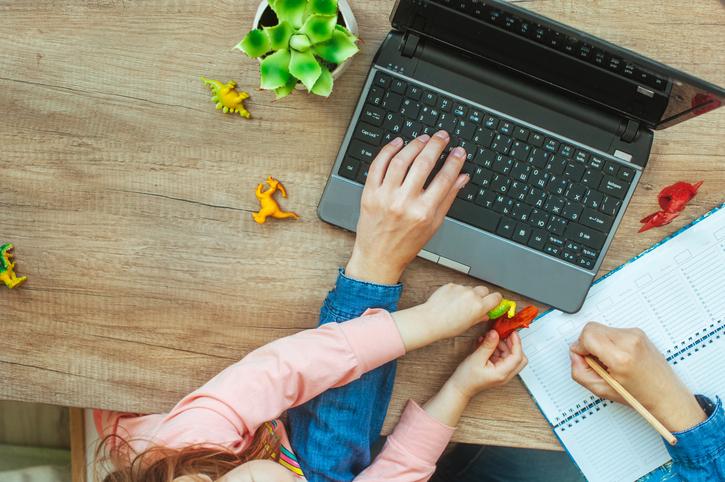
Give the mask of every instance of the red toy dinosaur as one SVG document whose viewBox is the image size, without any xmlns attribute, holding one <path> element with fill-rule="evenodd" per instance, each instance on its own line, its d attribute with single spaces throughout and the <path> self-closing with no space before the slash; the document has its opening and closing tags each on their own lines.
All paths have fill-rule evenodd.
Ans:
<svg viewBox="0 0 725 482">
<path fill-rule="evenodd" d="M 529 326 L 538 313 L 538 309 L 534 306 L 527 306 L 512 317 L 502 316 L 496 319 L 492 328 L 498 332 L 500 339 L 505 339 L 514 331 L 520 328 L 525 328 Z"/>
<path fill-rule="evenodd" d="M 648 230 L 654 227 L 659 227 L 668 224 L 679 215 L 686 205 L 696 194 L 703 181 L 694 184 L 690 184 L 686 182 L 678 182 L 662 189 L 658 196 L 658 200 L 661 210 L 643 218 L 640 222 L 644 224 L 639 231 L 640 233 Z"/>
</svg>

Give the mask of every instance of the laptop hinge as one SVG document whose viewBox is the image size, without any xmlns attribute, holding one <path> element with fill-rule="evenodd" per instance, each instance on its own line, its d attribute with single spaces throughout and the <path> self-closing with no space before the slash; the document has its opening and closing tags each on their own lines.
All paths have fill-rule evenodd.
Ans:
<svg viewBox="0 0 725 482">
<path fill-rule="evenodd" d="M 404 34 L 401 44 L 401 53 L 403 57 L 412 58 L 415 54 L 415 52 L 421 38 L 416 34 L 409 31 Z"/>
<path fill-rule="evenodd" d="M 640 128 L 640 123 L 632 119 L 628 119 L 626 126 L 620 137 L 622 141 L 630 143 L 634 141 L 636 138 Z"/>
</svg>

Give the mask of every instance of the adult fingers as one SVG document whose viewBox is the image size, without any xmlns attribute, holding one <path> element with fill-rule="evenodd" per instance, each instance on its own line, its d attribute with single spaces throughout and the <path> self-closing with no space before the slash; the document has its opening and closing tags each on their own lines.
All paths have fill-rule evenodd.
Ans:
<svg viewBox="0 0 725 482">
<path fill-rule="evenodd" d="M 601 359 L 607 365 L 612 364 L 614 352 L 618 351 L 617 347 L 608 336 L 607 331 L 612 329 L 596 322 L 589 322 L 584 327 L 577 341 L 571 345 L 571 351 L 583 356 L 592 354 Z"/>
<path fill-rule="evenodd" d="M 465 160 L 466 153 L 463 148 L 455 147 L 450 153 L 446 159 L 443 166 L 434 178 L 426 190 L 424 196 L 433 206 L 439 206 L 448 196 L 457 179 Z"/>
<path fill-rule="evenodd" d="M 419 192 L 423 187 L 427 179 L 449 141 L 450 137 L 446 131 L 440 130 L 434 134 L 414 161 L 403 184 L 404 188 L 412 192 Z"/>
<path fill-rule="evenodd" d="M 584 357 L 570 350 L 571 366 L 571 375 L 572 379 L 592 392 L 599 397 L 614 400 L 618 400 L 618 394 L 595 372 L 591 368 L 584 359 Z"/>
<path fill-rule="evenodd" d="M 453 185 L 442 201 L 438 204 L 436 214 L 436 221 L 438 224 L 442 223 L 444 218 L 447 214 L 452 204 L 455 200 L 460 190 L 470 182 L 470 175 L 466 173 L 463 173 L 458 175 Z"/>
<path fill-rule="evenodd" d="M 430 139 L 430 135 L 424 134 L 414 139 L 410 142 L 396 154 L 394 155 L 389 164 L 383 180 L 383 184 L 392 188 L 397 188 L 401 185 L 407 174 L 410 166 L 426 145 Z"/>
<path fill-rule="evenodd" d="M 493 292 L 484 297 L 482 301 L 482 309 L 485 314 L 494 308 L 501 302 L 502 296 L 499 292 Z M 488 319 L 487 315 L 484 319 Z"/>
<path fill-rule="evenodd" d="M 403 141 L 401 137 L 396 137 L 382 148 L 371 164 L 366 181 L 366 185 L 375 186 L 382 184 L 388 165 L 395 154 L 399 152 L 403 145 Z"/>
</svg>

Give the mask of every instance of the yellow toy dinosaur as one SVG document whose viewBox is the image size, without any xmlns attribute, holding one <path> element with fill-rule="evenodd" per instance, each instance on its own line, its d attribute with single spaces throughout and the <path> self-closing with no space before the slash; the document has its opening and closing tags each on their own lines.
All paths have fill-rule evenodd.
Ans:
<svg viewBox="0 0 725 482">
<path fill-rule="evenodd" d="M 272 217 L 278 219 L 282 219 L 289 218 L 298 219 L 299 217 L 296 213 L 283 211 L 273 196 L 275 192 L 279 190 L 285 199 L 287 194 L 285 189 L 281 182 L 274 178 L 269 176 L 265 182 L 270 186 L 265 192 L 264 187 L 264 183 L 260 183 L 257 187 L 255 194 L 260 203 L 261 209 L 257 212 L 252 214 L 253 219 L 258 223 L 262 224 L 266 222 L 267 217 Z"/>
<path fill-rule="evenodd" d="M 8 288 L 12 289 L 20 285 L 26 281 L 28 277 L 22 277 L 18 278 L 14 272 L 15 263 L 10 260 L 14 256 L 12 252 L 14 248 L 13 244 L 7 243 L 0 246 L 0 280 L 4 282 Z"/>
<path fill-rule="evenodd" d="M 236 82 L 230 81 L 224 84 L 217 80 L 208 79 L 202 76 L 201 81 L 206 84 L 212 92 L 212 101 L 216 102 L 216 110 L 222 109 L 224 113 L 239 113 L 239 115 L 247 119 L 251 117 L 250 113 L 246 109 L 244 105 L 244 100 L 250 97 L 246 91 L 237 92 L 236 87 Z"/>
</svg>

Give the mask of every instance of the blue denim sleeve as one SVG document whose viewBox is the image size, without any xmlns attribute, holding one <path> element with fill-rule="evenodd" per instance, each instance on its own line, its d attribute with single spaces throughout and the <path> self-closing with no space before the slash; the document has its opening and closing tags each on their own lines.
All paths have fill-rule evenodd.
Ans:
<svg viewBox="0 0 725 482">
<path fill-rule="evenodd" d="M 679 479 L 691 482 L 725 480 L 725 413 L 721 400 L 717 398 L 714 410 L 705 421 L 685 431 L 674 433 L 678 441 L 676 445 L 672 446 L 665 444 L 672 459 L 672 472 L 677 475 Z"/>
<path fill-rule="evenodd" d="M 302 405 L 288 411 L 288 426 L 290 430 L 290 440 L 306 478 L 309 482 L 350 481 L 371 463 L 371 446 L 379 437 L 390 400 L 395 376 L 396 362 L 393 361 L 365 374 L 361 378 L 342 387 L 331 389 Z M 389 311 L 395 311 L 402 292 L 402 285 L 381 285 L 355 280 L 346 276 L 341 268 L 335 287 L 326 298 L 320 311 L 320 324 L 345 321 L 359 316 L 369 308 L 383 308 Z"/>
</svg>

